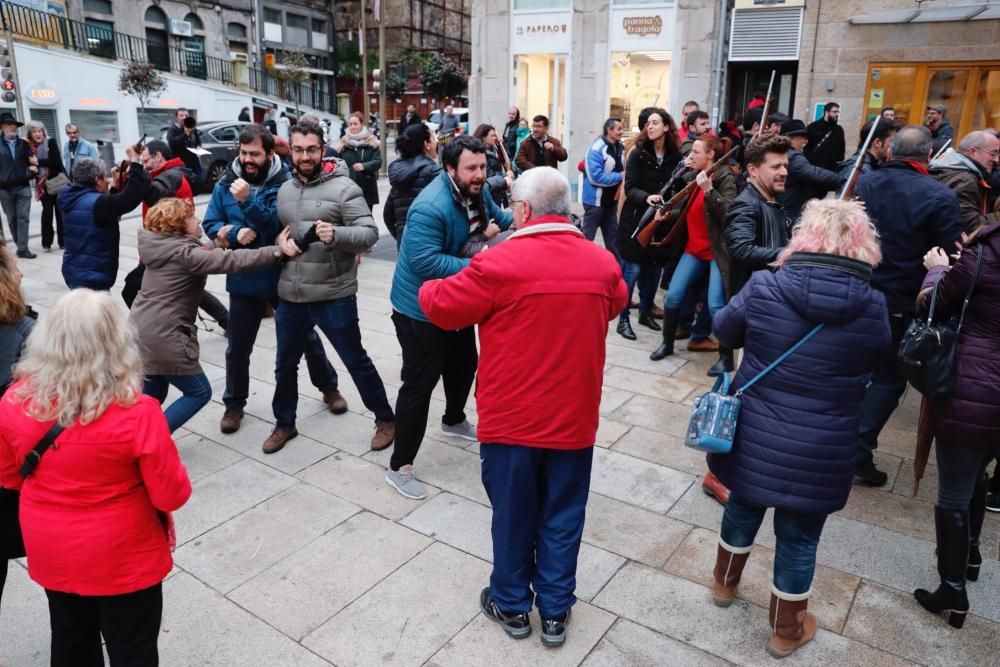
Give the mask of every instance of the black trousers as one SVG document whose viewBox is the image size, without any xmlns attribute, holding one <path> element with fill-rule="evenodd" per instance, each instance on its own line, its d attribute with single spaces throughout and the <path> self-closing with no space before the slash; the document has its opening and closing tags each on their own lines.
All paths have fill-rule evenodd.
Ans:
<svg viewBox="0 0 1000 667">
<path fill-rule="evenodd" d="M 103 666 L 104 662 L 101 640 L 103 634 L 112 667 L 153 667 L 159 664 L 157 644 L 162 613 L 162 583 L 149 588 L 126 594 L 110 596 L 84 596 L 47 590 L 52 637 L 51 646 L 51 667 L 80 667 Z"/>
<path fill-rule="evenodd" d="M 432 393 L 439 380 L 443 379 L 446 398 L 446 408 L 442 421 L 448 425 L 459 424 L 466 419 L 464 409 L 475 378 L 478 360 L 474 327 L 453 331 L 446 331 L 426 322 L 419 321 L 394 311 L 392 318 L 401 347 L 403 360 L 401 375 L 402 385 L 398 393 L 395 414 L 395 442 L 390 465 L 392 471 L 413 463 L 425 434 Z"/>
<path fill-rule="evenodd" d="M 60 248 L 64 248 L 64 228 L 63 219 L 61 211 L 57 205 L 57 197 L 46 193 L 42 199 L 41 231 L 43 248 L 51 248 L 54 239 L 56 239 Z M 56 221 L 55 231 L 53 231 L 53 217 Z"/>
</svg>

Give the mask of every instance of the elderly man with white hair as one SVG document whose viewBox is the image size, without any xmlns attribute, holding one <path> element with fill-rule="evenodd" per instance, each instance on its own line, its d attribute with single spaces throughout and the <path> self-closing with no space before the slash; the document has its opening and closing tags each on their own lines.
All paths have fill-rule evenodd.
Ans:
<svg viewBox="0 0 1000 667">
<path fill-rule="evenodd" d="M 959 200 L 962 224 L 965 233 L 970 233 L 979 228 L 997 221 L 997 216 L 990 213 L 989 205 L 991 190 L 990 184 L 992 172 L 1000 161 L 1000 140 L 989 131 L 973 131 L 965 136 L 960 143 L 957 151 L 950 151 L 930 164 L 930 175 L 953 191 Z"/>
<path fill-rule="evenodd" d="M 483 482 L 493 508 L 492 528 L 494 567 L 489 584 L 480 595 L 481 610 L 514 638 L 525 638 L 532 632 L 528 614 L 535 602 L 541 617 L 542 644 L 553 647 L 564 643 L 575 592 L 577 560 L 583 529 L 599 415 L 608 322 L 616 318 L 627 303 L 627 290 L 615 256 L 589 242 L 569 220 L 570 194 L 568 181 L 552 167 L 538 167 L 527 172 L 514 183 L 511 202 L 518 231 L 502 244 L 476 255 L 469 266 L 449 278 L 426 281 L 419 291 L 419 306 L 433 324 L 448 331 L 478 325 L 481 348 L 477 384 L 478 430 Z"/>
</svg>

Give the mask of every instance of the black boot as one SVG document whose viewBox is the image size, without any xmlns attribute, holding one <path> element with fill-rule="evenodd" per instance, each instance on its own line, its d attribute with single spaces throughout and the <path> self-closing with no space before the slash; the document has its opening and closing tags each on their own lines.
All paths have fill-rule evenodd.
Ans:
<svg viewBox="0 0 1000 667">
<path fill-rule="evenodd" d="M 651 313 L 640 311 L 638 322 L 641 325 L 645 326 L 654 331 L 660 331 L 661 327 Z"/>
<path fill-rule="evenodd" d="M 637 337 L 631 326 L 627 312 L 621 315 L 619 321 L 617 329 L 617 333 L 628 340 L 635 341 Z"/>
<path fill-rule="evenodd" d="M 663 342 L 655 351 L 650 354 L 650 359 L 654 361 L 658 361 L 674 354 L 674 341 L 679 314 L 679 309 L 664 309 L 664 315 L 662 329 Z"/>
<path fill-rule="evenodd" d="M 731 373 L 734 369 L 734 355 L 733 350 L 720 345 L 719 350 L 719 359 L 707 372 L 707 376 L 714 377 L 720 376 L 724 373 Z"/>
<path fill-rule="evenodd" d="M 930 592 L 924 589 L 915 590 L 914 595 L 918 603 L 932 613 L 949 612 L 948 622 L 952 627 L 961 628 L 965 621 L 969 607 L 965 583 L 969 552 L 969 510 L 950 510 L 935 506 L 938 570 L 942 582 L 936 591 Z"/>
<path fill-rule="evenodd" d="M 969 509 L 969 521 L 970 543 L 967 572 L 966 577 L 968 581 L 978 581 L 980 567 L 982 563 L 982 557 L 980 551 L 980 540 L 983 524 L 985 519 L 987 490 L 989 483 L 988 474 L 984 472 L 977 482 Z"/>
</svg>

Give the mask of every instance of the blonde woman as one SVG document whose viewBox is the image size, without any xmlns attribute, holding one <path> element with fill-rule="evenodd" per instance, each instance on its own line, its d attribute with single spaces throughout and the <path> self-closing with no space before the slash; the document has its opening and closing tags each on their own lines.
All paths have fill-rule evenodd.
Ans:
<svg viewBox="0 0 1000 667">
<path fill-rule="evenodd" d="M 334 147 L 339 157 L 347 163 L 351 179 L 361 188 L 370 211 L 379 202 L 377 180 L 382 161 L 379 139 L 368 128 L 362 113 L 354 112 L 348 117 L 346 131 L 344 135 Z"/>
<path fill-rule="evenodd" d="M 807 206 L 787 248 L 779 255 L 777 272 L 758 271 L 715 317 L 713 330 L 721 345 L 746 351 L 733 385 L 740 388 L 821 324 L 823 328 L 743 394 L 735 441 L 731 453 L 709 456 L 709 468 L 732 491 L 723 516 L 715 570 L 714 602 L 722 607 L 730 605 L 767 508 L 773 508 L 776 549 L 770 608 L 771 637 L 767 650 L 775 657 L 785 657 L 813 638 L 817 620 L 807 610 L 820 536 L 827 516 L 845 507 L 854 474 L 854 452 L 865 379 L 881 355 L 891 354 L 891 338 L 884 295 L 869 285 L 873 267 L 882 260 L 876 233 L 860 203 L 814 199 Z"/>
<path fill-rule="evenodd" d="M 131 309 L 131 320 L 136 324 L 146 376 L 143 392 L 163 402 L 171 384 L 184 394 L 164 410 L 172 433 L 199 411 L 211 399 L 211 387 L 199 363 L 199 348 L 195 320 L 208 275 L 249 271 L 280 263 L 288 256 L 297 254 L 297 249 L 286 251 L 278 246 L 233 250 L 203 246 L 200 241 L 202 228 L 192 203 L 186 199 L 168 198 L 162 200 L 148 211 L 138 236 L 138 252 L 146 268 L 141 289 Z M 287 230 L 278 237 L 283 245 L 289 236 Z"/>
<path fill-rule="evenodd" d="M 134 328 L 130 326 L 124 306 L 106 293 L 82 289 L 65 294 L 38 324 L 15 371 L 15 382 L 0 401 L 0 480 L 5 488 L 20 488 L 20 515 L 30 577 L 44 588 L 49 601 L 52 665 L 103 665 L 102 636 L 113 665 L 155 665 L 162 606 L 162 582 L 172 567 L 167 514 L 183 506 L 192 488 L 157 401 L 141 394 L 141 364 Z M 23 481 L 18 468 L 55 424 L 64 428 L 50 448 L 42 452 L 33 471 Z"/>
</svg>

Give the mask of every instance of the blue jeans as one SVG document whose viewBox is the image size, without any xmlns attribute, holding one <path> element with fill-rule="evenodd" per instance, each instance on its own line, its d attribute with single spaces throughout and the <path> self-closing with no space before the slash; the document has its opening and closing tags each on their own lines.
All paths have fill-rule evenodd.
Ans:
<svg viewBox="0 0 1000 667">
<path fill-rule="evenodd" d="M 774 528 L 776 539 L 776 551 L 774 560 L 773 585 L 777 590 L 787 594 L 803 594 L 809 592 L 815 571 L 817 547 L 827 515 L 801 513 L 776 508 L 774 512 Z M 767 509 L 747 502 L 732 494 L 723 514 L 720 535 L 722 541 L 733 547 L 748 547 L 753 544 Z"/>
<path fill-rule="evenodd" d="M 249 370 L 250 358 L 267 304 L 277 305 L 277 298 L 261 298 L 234 294 L 230 294 L 228 342 L 226 352 L 226 388 L 222 398 L 227 410 L 239 410 L 245 407 L 249 392 Z M 315 330 L 309 330 L 305 343 L 305 357 L 311 381 L 321 392 L 337 390 L 338 384 L 337 374 L 327 358 L 322 342 Z"/>
<path fill-rule="evenodd" d="M 621 263 L 617 248 L 618 224 L 616 205 L 605 207 L 588 205 L 584 204 L 585 213 L 582 224 L 582 230 L 586 238 L 591 241 L 595 240 L 597 229 L 601 230 L 604 245 L 615 257 Z"/>
<path fill-rule="evenodd" d="M 201 410 L 210 401 L 212 394 L 212 390 L 206 375 L 202 372 L 191 375 L 146 375 L 142 392 L 155 398 L 162 404 L 167 396 L 171 384 L 182 392 L 182 396 L 168 406 L 165 410 L 165 415 L 170 431 L 174 432 Z"/>
<path fill-rule="evenodd" d="M 701 260 L 685 252 L 680 259 L 674 271 L 669 285 L 664 307 L 668 309 L 680 309 L 688 293 L 708 274 L 709 279 L 707 304 L 710 315 L 713 316 L 725 306 L 725 294 L 720 271 L 717 262 L 713 260 Z"/>
<path fill-rule="evenodd" d="M 490 579 L 491 593 L 499 608 L 506 613 L 529 613 L 536 596 L 539 613 L 544 619 L 563 615 L 575 603 L 576 569 L 584 525 L 594 447 L 574 450 L 559 450 L 501 444 L 481 443 L 482 482 L 493 507 L 491 531 L 493 542 L 494 567 Z"/>
<path fill-rule="evenodd" d="M 277 428 L 290 432 L 295 426 L 298 395 L 298 363 L 305 350 L 309 331 L 317 327 L 326 335 L 348 370 L 361 395 L 364 406 L 374 413 L 376 421 L 394 421 L 393 410 L 388 402 L 384 386 L 378 372 L 362 344 L 358 318 L 356 296 L 352 295 L 341 299 L 307 303 L 295 303 L 279 299 L 275 317 L 277 344 L 275 379 L 277 384 L 272 404 Z"/>
<path fill-rule="evenodd" d="M 856 446 L 855 464 L 860 465 L 873 461 L 873 453 L 878 445 L 878 436 L 893 413 L 906 389 L 907 382 L 901 371 L 895 353 L 883 357 L 880 367 L 875 370 L 861 402 L 859 433 Z M 913 319 L 912 315 L 890 313 L 889 319 L 892 337 L 892 351 L 897 350 L 904 335 Z"/>
<path fill-rule="evenodd" d="M 629 296 L 629 302 L 619 317 L 624 320 L 629 318 L 631 298 L 635 287 L 638 283 L 639 293 L 640 312 L 650 312 L 653 305 L 658 283 L 659 272 L 659 266 L 651 263 L 640 264 L 622 259 L 621 265 Z"/>
<path fill-rule="evenodd" d="M 707 306 L 708 275 L 704 275 L 693 287 L 689 289 L 679 310 L 679 328 L 690 327 L 690 341 L 707 340 L 712 334 L 712 317 Z M 701 308 L 697 309 L 699 303 L 703 304 Z"/>
</svg>

